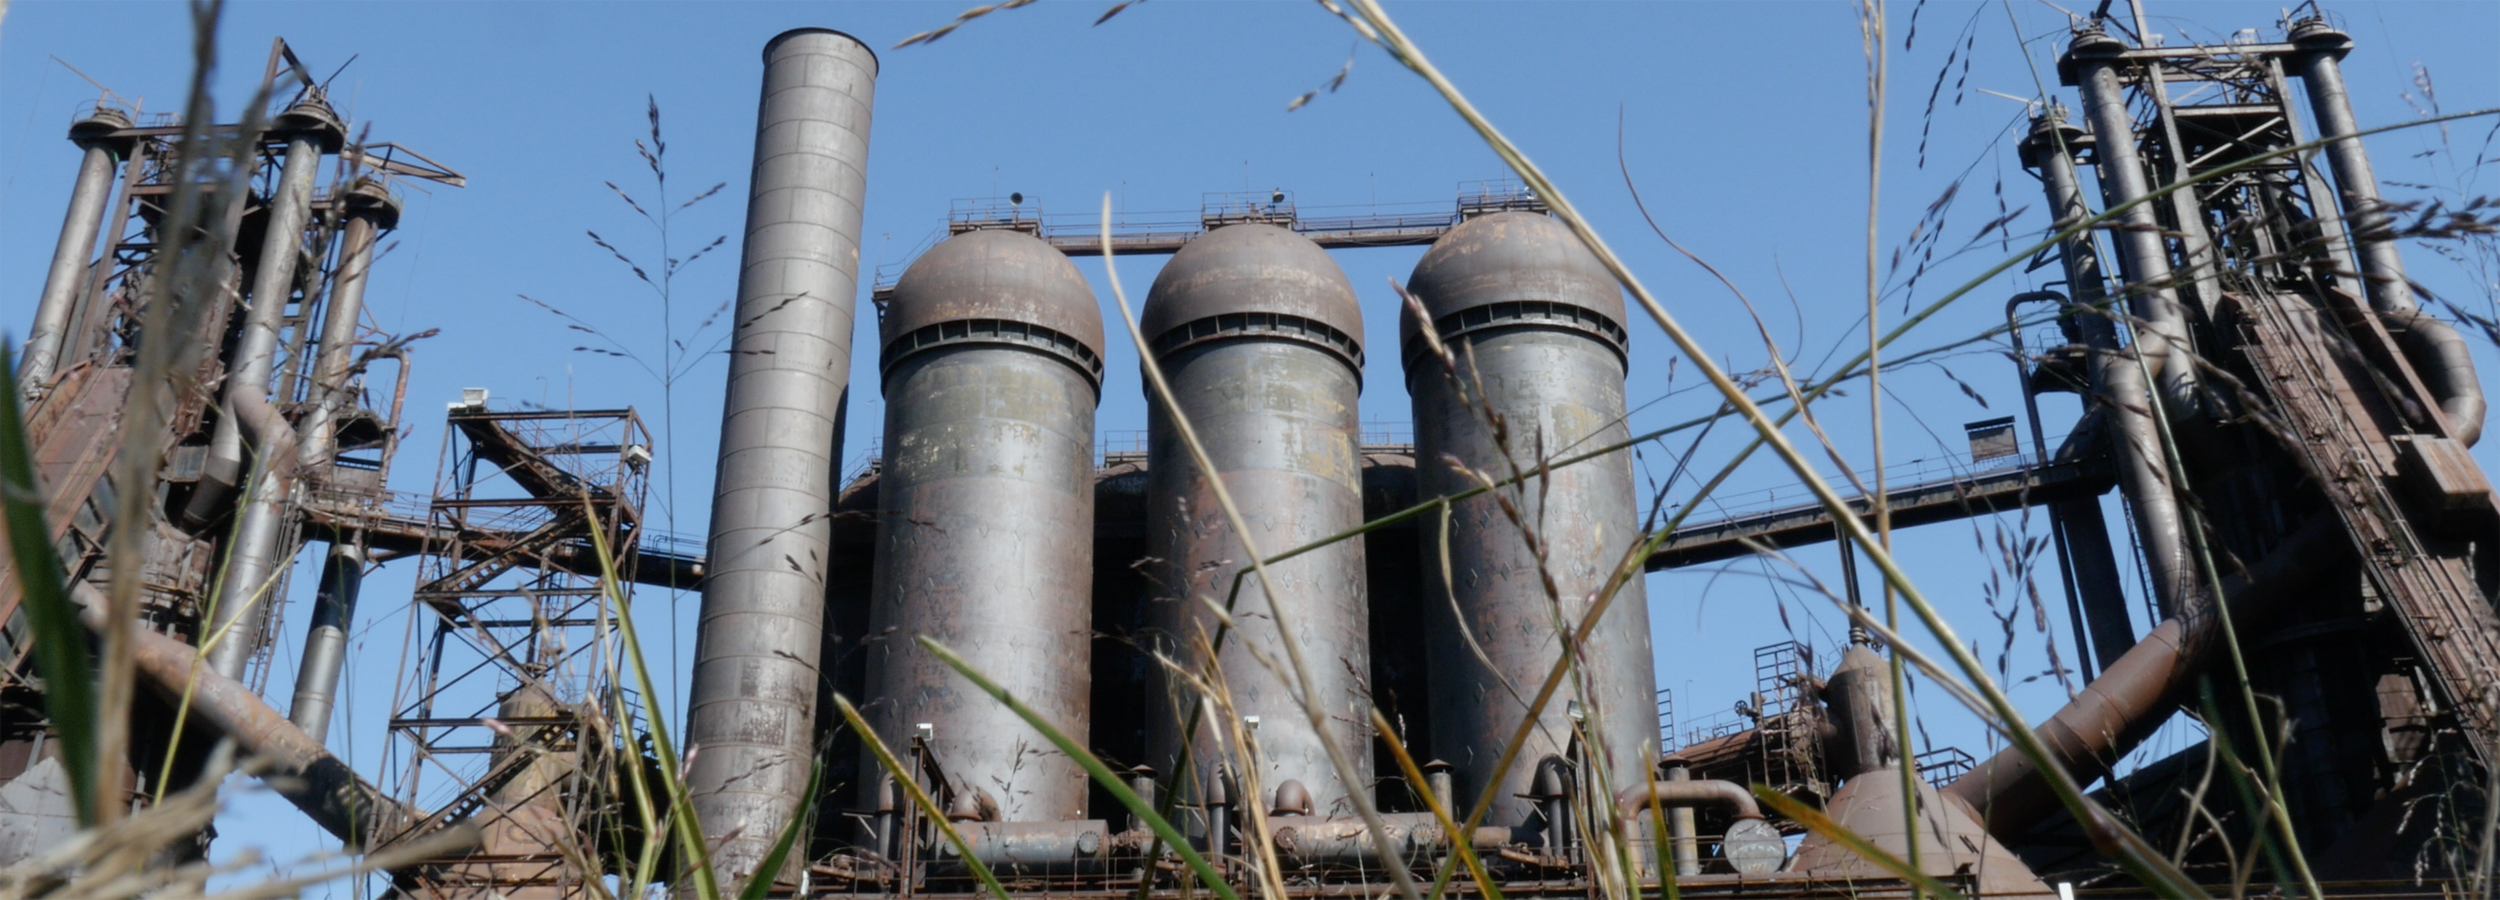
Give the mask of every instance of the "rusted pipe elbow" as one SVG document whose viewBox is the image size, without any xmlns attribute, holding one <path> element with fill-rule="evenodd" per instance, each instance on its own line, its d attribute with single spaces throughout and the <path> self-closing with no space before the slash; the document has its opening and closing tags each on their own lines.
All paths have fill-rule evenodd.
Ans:
<svg viewBox="0 0 2500 900">
<path fill-rule="evenodd" d="M 2416 308 L 2381 313 L 2408 362 L 2435 399 L 2454 439 L 2470 447 L 2478 441 L 2487 412 L 2487 403 L 2473 363 L 2470 346 L 2454 326 L 2424 310 Z"/>
<path fill-rule="evenodd" d="M 1645 786 L 1635 785 L 1618 793 L 1615 799 L 1619 821 L 1638 822 L 1640 815 L 1653 803 L 1662 808 L 1714 806 L 1727 810 L 1740 819 L 1760 819 L 1764 817 L 1752 795 L 1744 786 L 1725 780 L 1692 780 L 1688 781 L 1656 781 Z"/>
</svg>

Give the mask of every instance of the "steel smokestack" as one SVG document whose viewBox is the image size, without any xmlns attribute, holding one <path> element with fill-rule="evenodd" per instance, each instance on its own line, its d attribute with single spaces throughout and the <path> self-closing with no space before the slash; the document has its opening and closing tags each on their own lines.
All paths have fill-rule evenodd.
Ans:
<svg viewBox="0 0 2500 900">
<path fill-rule="evenodd" d="M 767 44 L 709 541 L 709 573 L 704 585 L 686 728 L 692 801 L 725 885 L 751 877 L 800 803 L 810 778 L 832 512 L 841 443 L 840 422 L 850 368 L 862 198 L 877 57 L 858 39 L 828 28 L 785 31 Z M 791 880 L 800 863 L 794 856 L 775 880 Z"/>
</svg>

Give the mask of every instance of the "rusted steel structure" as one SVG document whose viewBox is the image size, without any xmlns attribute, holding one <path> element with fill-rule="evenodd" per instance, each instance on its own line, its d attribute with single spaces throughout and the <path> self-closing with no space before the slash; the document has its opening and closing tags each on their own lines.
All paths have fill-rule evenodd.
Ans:
<svg viewBox="0 0 2500 900">
<path fill-rule="evenodd" d="M 48 532 L 92 625 L 103 626 L 104 595 L 118 574 L 137 592 L 139 674 L 156 688 L 137 697 L 129 748 L 106 804 L 138 804 L 204 777 L 219 777 L 236 750 L 270 760 L 282 793 L 343 840 L 370 847 L 414 818 L 322 747 L 336 682 L 334 640 L 353 592 L 324 591 L 311 665 L 286 716 L 258 696 L 286 588 L 284 570 L 316 526 L 302 512 L 316 498 L 345 506 L 377 501 L 393 455 L 398 407 L 368 408 L 368 366 L 377 359 L 406 360 L 391 350 L 357 352 L 376 336 L 362 328 L 353 283 L 370 261 L 371 236 L 396 224 L 395 181 L 463 185 L 461 175 L 390 144 L 355 143 L 306 67 L 282 40 L 273 43 L 261 84 L 274 104 L 239 123 L 186 123 L 166 114 L 143 119 L 99 102 L 69 126 L 82 161 L 37 309 L 18 385 Z M 60 763 L 39 753 L 49 728 L 27 682 L 11 679 L 0 743 L 0 792 L 19 799 L 0 812 L 0 860 L 13 862 L 59 842 L 77 825 L 65 799 Z M 353 528 L 317 532 L 340 549 L 329 584 L 352 584 L 361 573 L 362 537 Z M 14 566 L 0 573 L 0 626 L 26 633 Z M 191 177 L 209 159 L 238 161 L 226 180 Z M 38 650 L 11 640 L 6 665 L 18 672 Z M 178 730 L 172 708 L 187 696 L 196 713 Z M 149 483 L 129 483 L 132 471 L 151 472 Z M 139 564 L 113 564 L 126 547 Z"/>
<path fill-rule="evenodd" d="M 892 283 L 857 266 L 875 55 L 848 34 L 799 28 L 768 42 L 709 542 L 700 547 L 643 527 L 651 442 L 634 410 L 506 410 L 478 391 L 451 405 L 434 497 L 390 494 L 410 355 L 359 325 L 379 240 L 400 223 L 394 181 L 464 179 L 392 144 L 360 145 L 283 41 L 270 54 L 267 122 L 199 127 L 94 107 L 69 127 L 80 158 L 62 233 L 37 302 L 19 387 L 47 525 L 89 627 L 105 627 L 115 539 L 138 538 L 140 701 L 122 801 L 213 776 L 238 754 L 267 760 L 276 791 L 350 845 L 383 847 L 468 822 L 483 843 L 391 873 L 405 897 L 574 897 L 594 893 L 613 851 L 645 841 L 619 774 L 648 770 L 646 700 L 617 680 L 621 602 L 633 583 L 703 590 L 682 771 L 720 880 L 789 895 L 972 896 L 971 869 L 892 778 L 927 789 L 978 860 L 1026 891 L 1099 899 L 1190 895 L 1189 873 L 1073 759 L 918 643 L 947 645 L 1164 806 L 1227 877 L 1283 897 L 1374 896 L 1471 846 L 1511 897 L 1583 898 L 1624 887 L 1707 897 L 1911 897 L 1907 881 L 1756 797 L 1784 794 L 1972 896 L 2042 898 L 2114 876 L 2029 758 L 1901 748 L 1891 672 L 1862 630 L 1831 653 L 1797 640 L 1756 650 L 1754 691 L 1718 717 L 1677 723 L 1654 671 L 1643 573 L 1831 540 L 1832 512 L 1790 495 L 1679 528 L 1647 558 L 1628 452 L 1546 471 L 1548 460 L 1623 441 L 1630 336 L 1618 285 L 1532 193 L 1492 182 L 1463 188 L 1456 208 L 1409 215 L 1318 216 L 1285 193 L 1209 195 L 1196 217 L 1119 222 L 1114 253 L 1174 253 L 1145 298 L 1141 349 L 1170 381 L 1137 442 L 1097 437 L 1107 346 L 1101 305 L 1068 257 L 1101 252 L 1101 234 L 1049 221 L 1022 199 L 965 202 Z M 2047 103 L 2017 151 L 2060 226 L 2125 205 L 2106 241 L 2082 230 L 2055 246 L 2063 282 L 2007 302 L 2031 445 L 2011 417 L 1970 425 L 1972 447 L 1884 497 L 1897 528 L 2047 506 L 2077 642 L 2089 641 L 2097 675 L 2038 728 L 2056 762 L 2201 879 L 2223 881 L 2256 825 L 2179 801 L 2212 775 L 2207 747 L 2270 745 L 2299 839 L 2331 894 L 2471 871 L 2416 810 L 2456 820 L 2500 740 L 2487 686 L 2500 677 L 2500 503 L 2469 454 L 2488 407 L 2467 343 L 2410 290 L 2338 64 L 2351 39 L 2318 17 L 2269 42 L 2141 48 L 2085 20 L 2058 68 L 2081 114 Z M 325 747 L 367 569 L 393 556 L 419 557 L 412 646 L 383 777 L 366 779 Z M 0 679 L 0 863 L 41 852 L 76 828 L 31 679 Z M 1330 251 L 1422 244 L 1398 343 L 1415 436 L 1368 433 L 1357 418 L 1367 340 L 1360 305 Z M 883 450 L 859 473 L 839 470 L 860 276 L 877 306 Z M 322 550 L 299 674 L 283 715 L 260 683 L 295 559 Z M 2140 639 L 2102 501 L 2122 496 L 2155 621 Z M 2190 704 L 2217 740 L 2125 773 L 2118 762 Z M 828 711 L 835 695 L 855 701 L 906 768 L 889 774 Z M 158 482 L 124 486 L 112 464 L 130 428 L 156 438 Z M 1404 511 L 1404 519 L 1270 565 L 1272 597 L 1246 565 Z M 2052 447 L 2036 395 L 2075 392 L 2083 413 Z M 2215 678 L 2235 657 L 2269 705 L 2251 716 Z M 1453 835 L 1425 807 L 1491 806 L 1482 828 Z M 15 571 L 0 569 L 0 634 L 23 634 Z M 180 177 L 209 154 L 249 162 L 228 184 Z M 1420 765 L 1417 785 L 1371 725 L 1376 708 Z M 1565 661 L 1562 691 L 1532 720 L 1524 696 Z M 763 870 L 780 835 L 812 829 L 778 870 Z M 398 379 L 386 404 L 367 367 L 382 360 Z M 0 662 L 23 671 L 29 650 L 0 640 Z M 1223 483 L 1250 534 L 1215 501 Z"/>
</svg>

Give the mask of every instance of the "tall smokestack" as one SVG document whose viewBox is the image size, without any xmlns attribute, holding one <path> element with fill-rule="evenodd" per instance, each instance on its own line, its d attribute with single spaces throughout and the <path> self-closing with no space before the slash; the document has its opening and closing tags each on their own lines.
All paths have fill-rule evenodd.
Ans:
<svg viewBox="0 0 2500 900">
<path fill-rule="evenodd" d="M 828 28 L 788 30 L 768 42 L 713 505 L 708 558 L 686 728 L 693 805 L 724 884 L 751 877 L 801 803 L 810 777 L 827 559 L 852 340 L 864 176 L 877 57 L 859 40 Z M 775 878 L 796 872 L 796 857 Z"/>
</svg>

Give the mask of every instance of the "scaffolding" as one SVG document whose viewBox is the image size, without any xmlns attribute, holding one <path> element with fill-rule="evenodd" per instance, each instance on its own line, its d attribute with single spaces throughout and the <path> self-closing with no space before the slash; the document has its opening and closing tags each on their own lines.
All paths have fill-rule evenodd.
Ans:
<svg viewBox="0 0 2500 900">
<path fill-rule="evenodd" d="M 635 570 L 651 440 L 634 410 L 548 411 L 489 410 L 480 391 L 451 406 L 418 580 L 406 671 L 394 702 L 386 767 L 402 800 L 431 814 L 412 834 L 465 818 L 481 824 L 477 850 L 402 872 L 402 888 L 417 896 L 467 896 L 488 889 L 513 897 L 579 895 L 584 862 L 595 859 L 602 830 L 594 826 L 613 800 L 616 763 L 640 756 L 630 737 L 644 730 L 632 717 L 637 704 L 618 683 L 618 606 L 627 599 L 632 579 L 599 574 Z"/>
</svg>

